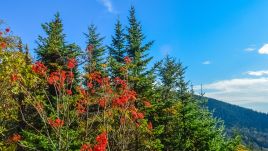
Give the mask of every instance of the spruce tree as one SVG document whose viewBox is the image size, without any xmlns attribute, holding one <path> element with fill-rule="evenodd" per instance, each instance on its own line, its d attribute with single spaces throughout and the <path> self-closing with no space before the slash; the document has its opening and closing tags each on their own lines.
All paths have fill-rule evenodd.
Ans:
<svg viewBox="0 0 268 151">
<path fill-rule="evenodd" d="M 162 100 L 154 102 L 155 111 L 152 113 L 152 118 L 156 127 L 163 128 L 163 132 L 157 137 L 161 140 L 161 142 L 164 146 L 165 150 L 176 150 L 175 146 L 180 142 L 179 136 L 180 136 L 179 132 L 179 128 L 177 127 L 179 119 L 177 119 L 177 115 L 181 115 L 179 111 L 181 110 L 181 104 L 178 100 L 178 97 L 176 92 L 178 84 L 180 83 L 179 76 L 183 73 L 185 68 L 183 68 L 181 62 L 177 63 L 175 59 L 168 56 L 167 55 L 164 59 L 157 63 L 158 64 L 156 70 L 158 82 L 155 87 L 155 90 L 158 95 L 156 100 Z"/>
<path fill-rule="evenodd" d="M 87 63 L 85 67 L 85 71 L 88 73 L 93 73 L 91 72 L 98 71 L 103 72 L 103 64 L 107 63 L 104 61 L 105 47 L 103 44 L 104 37 L 101 37 L 99 33 L 97 33 L 97 29 L 95 25 L 94 26 L 93 24 L 89 26 L 88 31 L 85 35 L 87 39 L 86 43 L 88 52 L 87 53 Z"/>
<path fill-rule="evenodd" d="M 39 36 L 37 41 L 38 47 L 37 46 L 36 51 L 38 58 L 38 60 L 42 61 L 48 68 L 51 72 L 57 71 L 59 69 L 64 69 L 65 64 L 66 66 L 67 59 L 71 58 L 75 58 L 79 55 L 80 51 L 79 47 L 77 45 L 73 44 L 67 44 L 65 40 L 65 35 L 63 32 L 63 25 L 59 13 L 57 13 L 52 21 L 48 23 L 42 24 L 42 27 L 45 32 L 46 36 L 46 37 Z"/>
<path fill-rule="evenodd" d="M 128 19 L 129 24 L 126 28 L 126 48 L 127 56 L 132 60 L 131 65 L 129 68 L 128 74 L 129 84 L 132 89 L 136 91 L 138 95 L 137 99 L 136 106 L 137 107 L 141 109 L 143 108 L 143 101 L 147 99 L 148 98 L 152 98 L 154 94 L 153 87 L 154 79 L 153 70 L 148 70 L 147 68 L 149 63 L 152 59 L 153 58 L 149 56 L 148 52 L 151 47 L 153 43 L 153 41 L 145 42 L 145 36 L 143 33 L 141 23 L 137 20 L 136 15 L 135 8 L 132 6 L 129 12 L 130 13 Z M 137 150 L 142 146 L 141 142 L 142 142 L 140 134 L 136 133 L 135 136 L 135 150 Z M 145 108 L 144 112 L 149 112 Z M 153 141 L 157 143 L 158 140 Z"/>
<path fill-rule="evenodd" d="M 163 92 L 162 93 L 162 99 L 164 100 L 172 98 L 173 98 L 174 100 L 175 96 L 174 92 L 178 86 L 182 88 L 182 84 L 184 84 L 180 82 L 184 80 L 182 79 L 178 79 L 183 77 L 181 76 L 184 75 L 185 69 L 180 62 L 177 63 L 175 58 L 169 57 L 171 56 L 166 56 L 164 60 L 161 61 L 159 66 L 157 67 L 157 71 L 160 76 L 159 75 L 159 79 L 161 82 L 161 88 Z M 186 86 L 184 86 L 184 89 L 186 89 Z M 180 84 L 181 86 L 179 86 Z"/>
<path fill-rule="evenodd" d="M 132 59 L 133 68 L 130 69 L 130 79 L 132 82 L 132 87 L 141 95 L 148 90 L 151 85 L 150 83 L 152 83 L 153 77 L 147 78 L 152 75 L 146 68 L 148 64 L 152 59 L 152 57 L 148 57 L 148 51 L 151 47 L 153 43 L 153 41 L 151 41 L 147 43 L 144 42 L 145 38 L 145 36 L 142 32 L 142 28 L 141 24 L 136 18 L 135 8 L 132 6 L 130 10 L 130 14 L 128 18 L 129 24 L 127 28 L 126 41 L 127 52 L 128 56 Z"/>
<path fill-rule="evenodd" d="M 124 59 L 126 51 L 125 48 L 125 41 L 124 28 L 123 30 L 122 25 L 119 19 L 117 19 L 117 21 L 115 25 L 115 34 L 116 35 L 112 36 L 112 42 L 111 46 L 108 47 L 109 52 L 110 56 L 114 58 L 118 63 L 124 63 Z"/>
<path fill-rule="evenodd" d="M 31 64 L 32 61 L 31 58 L 29 51 L 29 48 L 27 44 L 25 46 L 25 60 L 28 65 Z"/>
<path fill-rule="evenodd" d="M 55 72 L 59 70 L 68 70 L 67 65 L 68 59 L 72 58 L 77 59 L 79 55 L 81 52 L 79 47 L 74 43 L 69 44 L 65 41 L 66 36 L 63 32 L 63 24 L 61 19 L 59 13 L 57 13 L 52 21 L 41 25 L 44 31 L 46 36 L 39 36 L 37 41 L 37 45 L 38 45 L 36 49 L 37 56 L 38 61 L 40 61 L 48 68 L 49 72 L 50 73 Z M 74 80 L 72 85 L 72 89 L 75 94 L 75 88 L 79 82 L 79 77 L 78 66 L 71 70 L 74 74 Z M 52 85 L 48 88 L 49 94 L 54 95 L 55 95 L 55 89 L 53 85 Z"/>
<path fill-rule="evenodd" d="M 123 64 L 124 66 L 124 58 L 126 54 L 125 41 L 126 40 L 125 38 L 124 31 L 122 27 L 122 25 L 119 19 L 117 19 L 117 21 L 115 25 L 115 34 L 116 35 L 112 36 L 112 41 L 111 45 L 107 47 L 109 51 L 110 61 L 109 65 L 110 67 L 110 71 L 111 77 L 119 77 L 123 78 L 122 77 L 120 69 L 120 66 L 121 68 Z"/>
<path fill-rule="evenodd" d="M 19 38 L 18 44 L 18 48 L 19 52 L 23 53 L 23 44 L 21 38 Z"/>
<path fill-rule="evenodd" d="M 223 124 L 219 120 L 214 118 L 210 112 L 204 106 L 204 102 L 203 97 L 196 97 L 188 87 L 188 82 L 185 81 L 185 69 L 180 62 L 176 62 L 176 60 L 167 56 L 160 64 L 157 71 L 160 82 L 156 87 L 156 91 L 160 94 L 158 94 L 160 102 L 155 102 L 154 121 L 155 126 L 160 127 L 160 126 L 164 127 L 163 133 L 159 135 L 159 138 L 165 147 L 164 146 L 165 150 L 197 151 L 204 150 L 212 150 L 216 151 L 221 150 L 234 150 L 237 144 L 235 140 L 227 139 L 223 132 L 224 128 Z"/>
</svg>

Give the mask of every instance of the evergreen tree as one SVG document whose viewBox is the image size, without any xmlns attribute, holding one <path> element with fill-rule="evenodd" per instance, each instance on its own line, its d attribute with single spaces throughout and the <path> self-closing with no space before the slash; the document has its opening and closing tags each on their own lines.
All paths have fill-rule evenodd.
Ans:
<svg viewBox="0 0 268 151">
<path fill-rule="evenodd" d="M 145 100 L 147 100 L 147 98 L 153 99 L 155 91 L 153 89 L 154 78 L 155 79 L 153 72 L 153 69 L 149 70 L 147 66 L 152 59 L 153 58 L 148 56 L 148 52 L 151 47 L 153 43 L 153 41 L 145 42 L 145 36 L 142 31 L 142 27 L 140 22 L 136 19 L 136 15 L 135 8 L 132 6 L 129 13 L 130 13 L 128 19 L 129 24 L 126 29 L 126 49 L 127 55 L 131 60 L 131 65 L 129 66 L 128 75 L 129 83 L 130 87 L 136 91 L 138 95 L 137 98 L 136 107 L 142 109 L 144 99 Z M 140 139 L 143 137 L 138 135 L 141 135 L 136 133 L 135 139 L 135 150 L 137 150 L 142 147 L 142 142 L 144 141 Z M 160 141 L 155 138 L 153 138 L 152 142 L 155 142 L 156 146 L 160 147 L 161 148 L 159 143 Z M 144 111 L 149 117 L 149 110 L 144 109 Z"/>
<path fill-rule="evenodd" d="M 166 150 L 196 151 L 208 150 L 212 150 L 216 151 L 221 150 L 233 150 L 239 142 L 238 141 L 230 140 L 226 138 L 223 131 L 224 127 L 222 123 L 218 120 L 214 118 L 210 112 L 205 108 L 203 104 L 204 100 L 199 100 L 203 97 L 196 97 L 188 87 L 188 82 L 185 82 L 185 69 L 180 62 L 178 64 L 176 60 L 167 56 L 158 68 L 158 77 L 160 81 L 160 85 L 155 89 L 160 93 L 159 95 L 161 102 L 155 104 L 155 113 L 158 116 L 154 116 L 154 122 L 155 126 L 163 126 L 165 131 L 158 137 L 164 145 Z"/>
<path fill-rule="evenodd" d="M 86 34 L 85 35 L 87 39 L 86 43 L 88 52 L 87 55 L 88 58 L 85 70 L 87 73 L 91 73 L 95 71 L 99 71 L 103 72 L 103 66 L 106 62 L 104 61 L 105 47 L 103 44 L 104 37 L 101 37 L 99 33 L 97 33 L 97 29 L 95 25 L 91 24 L 88 29 L 88 33 Z"/>
<path fill-rule="evenodd" d="M 112 42 L 110 46 L 108 46 L 109 53 L 110 59 L 110 71 L 111 77 L 122 77 L 120 69 L 124 63 L 124 58 L 126 54 L 125 42 L 125 38 L 124 31 L 122 27 L 122 25 L 119 19 L 118 19 L 115 25 L 115 34 L 116 35 L 112 36 Z"/>
<path fill-rule="evenodd" d="M 186 67 L 185 69 L 180 62 L 178 63 L 177 64 L 176 59 L 169 57 L 171 56 L 166 56 L 165 58 L 160 64 L 157 68 L 158 73 L 160 76 L 159 75 L 159 79 L 161 82 L 161 88 L 163 92 L 161 93 L 163 94 L 162 97 L 163 100 L 170 99 L 174 99 L 176 98 L 174 92 L 178 86 L 181 88 L 186 89 L 186 85 L 182 85 L 185 84 L 181 81 L 185 81 L 182 79 L 185 72 Z"/>
<path fill-rule="evenodd" d="M 128 17 L 129 25 L 127 28 L 126 41 L 127 52 L 128 56 L 132 59 L 132 62 L 133 66 L 130 71 L 130 79 L 132 82 L 133 88 L 141 95 L 149 89 L 150 89 L 151 84 L 149 84 L 153 82 L 153 77 L 148 78 L 150 77 L 148 76 L 152 76 L 152 72 L 149 72 L 146 68 L 148 64 L 152 59 L 152 57 L 148 57 L 148 53 L 147 51 L 149 50 L 153 43 L 153 41 L 144 44 L 145 37 L 143 33 L 142 32 L 142 28 L 140 22 L 137 21 L 135 12 L 135 8 L 132 6 L 130 10 L 130 16 Z"/>
<path fill-rule="evenodd" d="M 23 53 L 23 44 L 21 38 L 19 38 L 18 44 L 18 48 L 19 52 Z"/>
<path fill-rule="evenodd" d="M 177 91 L 180 81 L 178 77 L 184 73 L 185 68 L 183 68 L 181 62 L 177 63 L 175 59 L 168 56 L 166 56 L 163 60 L 158 63 L 157 68 L 157 77 L 159 81 L 156 86 L 155 90 L 158 95 L 156 100 L 161 100 L 154 103 L 155 110 L 152 114 L 152 119 L 154 119 L 154 125 L 157 127 L 163 127 L 163 133 L 158 136 L 162 143 L 165 147 L 165 150 L 176 150 L 175 146 L 180 143 L 180 137 L 179 128 L 177 127 L 179 119 L 178 120 L 177 116 L 181 115 L 180 112 L 182 105 L 178 100 Z"/>
<path fill-rule="evenodd" d="M 125 38 L 124 31 L 122 27 L 122 25 L 119 19 L 118 19 L 115 25 L 115 34 L 116 35 L 112 36 L 112 42 L 111 46 L 108 47 L 110 56 L 115 59 L 118 63 L 124 63 L 124 59 L 126 51 L 125 48 Z"/>
<path fill-rule="evenodd" d="M 59 13 L 57 13 L 52 21 L 48 23 L 42 24 L 42 27 L 45 32 L 47 36 L 45 37 L 39 36 L 37 42 L 38 46 L 36 49 L 38 60 L 42 61 L 48 68 L 51 72 L 56 71 L 59 69 L 63 69 L 66 64 L 68 58 L 75 58 L 79 55 L 80 51 L 79 47 L 77 45 L 73 44 L 67 44 L 65 40 L 65 34 L 63 34 L 63 25 Z M 76 78 L 77 76 L 77 69 L 76 71 Z"/>
<path fill-rule="evenodd" d="M 59 13 L 57 13 L 52 21 L 48 23 L 42 24 L 42 27 L 45 32 L 46 36 L 45 37 L 41 36 L 38 37 L 37 43 L 38 45 L 36 49 L 37 56 L 39 61 L 41 61 L 48 69 L 50 74 L 51 73 L 60 70 L 68 70 L 67 65 L 68 59 L 72 58 L 77 59 L 77 58 L 81 52 L 79 47 L 74 43 L 68 44 L 65 39 L 66 36 L 63 32 L 63 24 L 61 19 Z M 75 94 L 76 90 L 74 89 L 79 82 L 78 76 L 79 76 L 78 68 L 77 66 L 71 70 L 74 74 L 74 81 L 72 85 L 72 89 Z M 55 95 L 55 89 L 53 85 L 51 85 L 48 89 L 49 94 L 54 95 Z"/>
<path fill-rule="evenodd" d="M 32 61 L 31 58 L 29 51 L 29 48 L 27 44 L 26 43 L 25 50 L 25 60 L 28 65 L 30 65 Z"/>
</svg>

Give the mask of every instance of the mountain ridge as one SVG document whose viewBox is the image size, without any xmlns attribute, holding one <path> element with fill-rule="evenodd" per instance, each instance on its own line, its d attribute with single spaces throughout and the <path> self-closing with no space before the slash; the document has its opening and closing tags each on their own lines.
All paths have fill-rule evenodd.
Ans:
<svg viewBox="0 0 268 151">
<path fill-rule="evenodd" d="M 266 150 L 268 147 L 268 114 L 256 111 L 236 105 L 231 104 L 215 99 L 211 98 L 207 98 L 207 106 L 210 111 L 213 112 L 213 116 L 220 119 L 224 122 L 226 129 L 227 134 L 231 134 L 232 133 L 234 129 L 238 130 L 241 136 L 244 143 L 252 149 L 255 150 Z"/>
</svg>

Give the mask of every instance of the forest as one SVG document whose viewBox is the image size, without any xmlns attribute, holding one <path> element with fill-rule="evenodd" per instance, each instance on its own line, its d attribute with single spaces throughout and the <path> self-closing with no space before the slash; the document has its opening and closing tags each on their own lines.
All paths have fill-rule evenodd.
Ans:
<svg viewBox="0 0 268 151">
<path fill-rule="evenodd" d="M 235 133 L 239 134 L 243 143 L 246 144 L 249 150 L 257 150 L 255 151 L 263 150 L 263 151 L 267 150 L 268 146 L 267 140 L 268 134 L 267 126 L 268 122 L 268 114 L 266 113 L 258 112 L 251 109 L 243 108 L 239 106 L 230 104 L 210 98 L 208 98 L 207 106 L 210 111 L 213 112 L 214 117 L 222 119 L 224 121 L 225 129 L 228 135 L 232 136 Z"/>
<path fill-rule="evenodd" d="M 221 119 L 214 117 L 212 112 L 206 107 L 207 99 L 201 94 L 196 94 L 190 83 L 185 77 L 186 67 L 178 59 L 171 56 L 167 56 L 156 62 L 152 62 L 152 57 L 149 52 L 155 42 L 147 39 L 142 29 L 142 24 L 136 16 L 135 7 L 130 7 L 127 25 L 123 25 L 119 19 L 116 23 L 109 25 L 114 27 L 114 35 L 101 35 L 95 25 L 91 24 L 80 37 L 85 40 L 84 46 L 79 46 L 74 42 L 67 42 L 61 17 L 59 13 L 55 14 L 54 18 L 41 26 L 45 34 L 36 38 L 37 47 L 30 49 L 19 36 L 12 32 L 12 28 L 1 22 L 0 29 L 0 150 L 7 151 L 65 151 L 69 150 L 86 151 L 223 151 L 246 151 L 250 149 L 242 142 L 240 134 L 227 135 L 224 124 Z M 104 43 L 104 36 L 111 36 L 112 40 L 109 44 Z M 33 52 L 37 59 L 33 59 Z"/>
</svg>

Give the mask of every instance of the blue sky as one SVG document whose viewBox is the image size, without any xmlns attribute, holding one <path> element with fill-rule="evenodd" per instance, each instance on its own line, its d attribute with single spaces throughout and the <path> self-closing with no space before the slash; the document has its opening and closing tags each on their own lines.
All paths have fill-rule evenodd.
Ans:
<svg viewBox="0 0 268 151">
<path fill-rule="evenodd" d="M 79 0 L 75 1 L 69 0 L 42 0 L 44 1 L 28 0 L 21 1 L 15 0 L 1 1 L 0 16 L 12 30 L 14 34 L 22 37 L 23 41 L 29 45 L 32 52 L 36 46 L 35 41 L 38 35 L 43 34 L 40 24 L 51 20 L 56 12 L 60 12 L 64 25 L 64 31 L 67 36 L 67 41 L 71 42 L 75 42 L 83 48 L 85 47 L 85 38 L 82 33 L 87 31 L 87 27 L 92 23 L 96 24 L 100 33 L 106 37 L 105 44 L 109 44 L 115 21 L 119 17 L 123 24 L 127 26 L 127 19 L 128 11 L 131 5 L 135 5 L 137 12 L 137 16 L 143 26 L 143 30 L 148 40 L 155 40 L 155 43 L 150 52 L 156 62 L 167 54 L 171 55 L 182 61 L 184 65 L 188 67 L 186 77 L 195 85 L 197 90 L 202 83 L 206 94 L 206 95 L 214 98 L 260 111 L 268 112 L 268 44 L 268 14 L 267 10 L 268 4 L 267 0 L 191 0 L 169 0 L 165 1 L 145 0 Z"/>
</svg>

